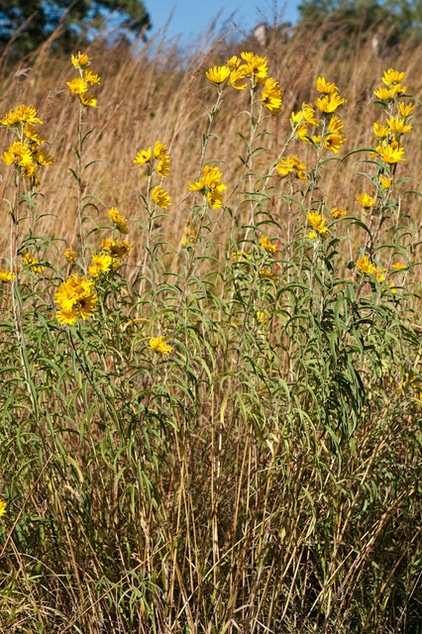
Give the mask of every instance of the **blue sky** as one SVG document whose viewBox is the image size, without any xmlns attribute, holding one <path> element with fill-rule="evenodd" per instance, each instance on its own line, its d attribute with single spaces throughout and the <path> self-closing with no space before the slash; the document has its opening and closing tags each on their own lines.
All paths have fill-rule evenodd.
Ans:
<svg viewBox="0 0 422 634">
<path fill-rule="evenodd" d="M 194 40 L 196 36 L 207 30 L 215 18 L 220 14 L 218 25 L 230 27 L 232 21 L 247 35 L 253 27 L 264 21 L 272 25 L 274 13 L 278 16 L 282 15 L 282 21 L 295 22 L 297 17 L 297 6 L 301 0 L 296 0 L 292 2 L 285 2 L 273 0 L 145 0 L 145 5 L 150 15 L 153 25 L 150 36 L 155 34 L 162 29 L 168 20 L 170 20 L 167 30 L 167 40 L 180 35 L 185 42 Z"/>
</svg>

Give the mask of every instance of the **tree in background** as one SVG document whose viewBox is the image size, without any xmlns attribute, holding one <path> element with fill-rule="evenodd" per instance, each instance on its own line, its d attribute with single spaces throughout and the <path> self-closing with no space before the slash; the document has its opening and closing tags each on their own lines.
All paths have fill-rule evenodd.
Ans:
<svg viewBox="0 0 422 634">
<path fill-rule="evenodd" d="M 412 32 L 422 34 L 422 0 L 386 0 L 382 2 L 375 0 L 304 0 L 298 7 L 301 21 L 305 23 L 310 22 L 315 26 L 324 25 L 324 32 L 326 36 L 341 24 L 343 34 L 350 34 L 357 31 L 363 32 L 381 28 L 388 38 L 388 44 L 393 44 L 408 36 Z"/>
<path fill-rule="evenodd" d="M 104 29 L 110 20 L 119 28 L 121 33 L 138 35 L 150 28 L 151 24 L 149 15 L 142 0 L 75 0 L 71 3 L 67 0 L 0 0 L 0 51 L 7 49 L 14 56 L 28 53 L 35 49 L 60 26 L 62 31 L 55 41 L 58 46 L 68 53 L 76 41 L 81 45 L 96 33 Z"/>
</svg>

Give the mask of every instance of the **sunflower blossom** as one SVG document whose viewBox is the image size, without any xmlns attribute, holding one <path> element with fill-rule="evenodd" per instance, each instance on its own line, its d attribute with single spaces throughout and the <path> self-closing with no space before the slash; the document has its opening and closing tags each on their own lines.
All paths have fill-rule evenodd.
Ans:
<svg viewBox="0 0 422 634">
<path fill-rule="evenodd" d="M 309 143 L 309 133 L 308 126 L 305 124 L 300 124 L 295 128 L 295 132 L 296 134 L 298 139 L 305 143 Z"/>
<path fill-rule="evenodd" d="M 37 116 L 37 111 L 35 107 L 31 105 L 27 106 L 28 105 L 21 104 L 14 109 L 8 112 L 7 115 L 0 120 L 0 124 L 7 127 L 12 127 L 18 125 L 30 124 L 32 125 L 37 123 L 42 125 L 42 121 Z"/>
<path fill-rule="evenodd" d="M 109 254 L 100 253 L 92 256 L 92 264 L 88 268 L 88 273 L 91 278 L 97 278 L 100 273 L 104 273 L 108 272 L 113 268 L 114 262 L 113 257 Z"/>
<path fill-rule="evenodd" d="M 391 186 L 393 181 L 391 177 L 387 176 L 380 175 L 379 178 L 380 183 L 384 189 L 389 189 Z"/>
<path fill-rule="evenodd" d="M 243 64 L 238 67 L 233 69 L 231 72 L 229 81 L 231 86 L 237 90 L 242 90 L 246 88 L 247 84 L 245 80 L 248 75 L 248 69 L 246 65 Z"/>
<path fill-rule="evenodd" d="M 45 267 L 41 265 L 39 259 L 36 257 L 31 256 L 27 251 L 23 256 L 23 261 L 25 265 L 30 267 L 33 271 L 40 274 Z"/>
<path fill-rule="evenodd" d="M 391 116 L 387 121 L 387 126 L 393 131 L 397 133 L 406 134 L 412 132 L 412 126 L 409 124 L 407 124 L 404 118 L 397 116 L 398 117 Z"/>
<path fill-rule="evenodd" d="M 307 217 L 313 228 L 316 232 L 322 236 L 326 235 L 329 229 L 325 226 L 326 220 L 322 215 L 316 212 L 310 211 L 307 213 Z"/>
<path fill-rule="evenodd" d="M 71 264 L 75 263 L 76 261 L 76 254 L 74 250 L 70 248 L 66 248 L 64 252 L 64 256 L 68 263 Z"/>
<path fill-rule="evenodd" d="M 331 210 L 331 214 L 333 218 L 338 219 L 347 216 L 348 212 L 347 210 L 343 210 L 337 207 L 333 207 Z"/>
<path fill-rule="evenodd" d="M 78 69 L 82 69 L 89 65 L 90 63 L 90 59 L 86 53 L 84 53 L 78 52 L 76 56 L 72 55 L 71 56 L 71 61 L 73 66 Z"/>
<path fill-rule="evenodd" d="M 127 219 L 115 208 L 113 207 L 107 211 L 108 215 L 113 222 L 114 222 L 116 227 L 119 232 L 123 234 L 127 234 L 128 232 L 127 223 Z"/>
<path fill-rule="evenodd" d="M 382 78 L 382 82 L 388 86 L 399 84 L 404 80 L 406 76 L 406 72 L 400 72 L 391 68 L 386 71 L 385 70 Z"/>
<path fill-rule="evenodd" d="M 268 236 L 264 235 L 260 237 L 259 243 L 262 248 L 266 251 L 270 253 L 275 253 L 277 249 L 277 245 L 272 242 Z"/>
<path fill-rule="evenodd" d="M 3 154 L 3 161 L 6 165 L 10 165 L 15 164 L 19 166 L 22 166 L 30 164 L 33 162 L 32 152 L 28 145 L 24 144 L 19 141 L 14 141 L 11 145 Z"/>
<path fill-rule="evenodd" d="M 274 79 L 270 77 L 266 79 L 262 92 L 261 99 L 262 104 L 269 110 L 272 115 L 276 115 L 281 111 L 282 101 L 282 90 L 278 82 Z"/>
<path fill-rule="evenodd" d="M 396 97 L 400 95 L 405 93 L 407 89 L 406 87 L 400 84 L 396 84 L 388 88 L 384 86 L 380 86 L 374 93 L 380 100 L 385 101 L 393 100 Z"/>
<path fill-rule="evenodd" d="M 338 153 L 339 149 L 344 145 L 346 138 L 341 134 L 329 134 L 324 137 L 324 147 L 334 153 Z"/>
<path fill-rule="evenodd" d="M 153 200 L 157 205 L 163 209 L 167 209 L 171 204 L 171 198 L 169 194 L 159 185 L 158 185 L 153 188 L 151 192 L 151 196 Z"/>
<path fill-rule="evenodd" d="M 157 159 L 161 159 L 167 156 L 168 152 L 166 144 L 162 143 L 161 141 L 157 140 L 154 145 L 153 151 L 154 155 Z"/>
<path fill-rule="evenodd" d="M 60 323 L 71 325 L 75 324 L 78 318 L 85 320 L 91 316 L 97 308 L 98 299 L 94 291 L 94 282 L 76 274 L 70 277 L 62 283 L 56 292 L 55 297 L 55 302 L 60 307 L 55 314 Z"/>
<path fill-rule="evenodd" d="M 375 200 L 373 197 L 366 193 L 361 193 L 363 194 L 359 194 L 356 198 L 357 202 L 365 209 L 369 209 L 375 205 Z"/>
<path fill-rule="evenodd" d="M 36 149 L 47 140 L 40 135 L 39 131 L 35 124 L 27 123 L 23 129 L 23 133 L 27 140 L 30 141 L 30 145 L 31 149 Z"/>
<path fill-rule="evenodd" d="M 252 76 L 257 83 L 264 83 L 267 77 L 268 71 L 268 61 L 265 57 L 261 57 L 251 52 L 241 52 L 241 58 L 246 62 L 247 70 L 247 75 Z"/>
<path fill-rule="evenodd" d="M 411 116 L 414 112 L 416 107 L 412 102 L 405 104 L 404 102 L 400 102 L 398 106 L 399 106 L 399 111 L 402 116 L 403 117 L 407 117 Z"/>
<path fill-rule="evenodd" d="M 269 318 L 265 311 L 257 311 L 256 313 L 256 317 L 259 322 L 259 323 L 263 324 L 267 322 Z"/>
<path fill-rule="evenodd" d="M 323 77 L 318 77 L 316 81 L 316 87 L 319 92 L 325 94 L 331 94 L 339 91 L 336 85 L 332 82 L 327 82 L 325 78 Z"/>
<path fill-rule="evenodd" d="M 332 92 L 334 93 L 326 94 L 316 100 L 316 106 L 321 112 L 326 113 L 331 113 L 336 111 L 339 107 L 348 102 L 336 92 Z"/>
<path fill-rule="evenodd" d="M 149 148 L 140 150 L 137 154 L 133 162 L 139 166 L 141 166 L 150 161 L 152 156 L 152 149 L 150 146 Z"/>
<path fill-rule="evenodd" d="M 394 164 L 405 161 L 404 156 L 404 148 L 400 147 L 396 147 L 392 145 L 382 145 L 377 147 L 376 150 L 379 155 L 383 161 L 389 164 Z"/>
<path fill-rule="evenodd" d="M 95 107 L 97 104 L 97 99 L 93 96 L 87 91 L 79 95 L 80 101 L 84 106 L 89 107 Z"/>
<path fill-rule="evenodd" d="M 132 249 L 132 245 L 126 240 L 112 240 L 109 238 L 105 238 L 102 242 L 102 249 L 111 255 L 115 259 L 120 259 L 128 254 L 131 249 Z"/>
<path fill-rule="evenodd" d="M 214 66 L 205 73 L 208 80 L 215 84 L 220 84 L 226 81 L 230 77 L 231 69 L 227 66 Z"/>
<path fill-rule="evenodd" d="M 33 154 L 33 158 L 37 164 L 44 167 L 53 165 L 54 163 L 54 158 L 44 150 L 39 150 Z"/>
<path fill-rule="evenodd" d="M 187 191 L 203 193 L 209 205 L 213 208 L 221 208 L 223 205 L 223 192 L 228 188 L 225 184 L 221 182 L 223 175 L 217 167 L 206 165 L 202 171 L 202 175 L 198 181 L 188 183 Z"/>
<path fill-rule="evenodd" d="M 373 126 L 374 133 L 378 138 L 385 139 L 389 135 L 391 131 L 389 127 L 383 125 L 378 122 L 375 122 Z"/>
<path fill-rule="evenodd" d="M 298 124 L 302 124 L 305 123 L 311 126 L 318 126 L 318 122 L 314 108 L 309 104 L 303 101 L 302 108 L 298 113 L 292 112 L 290 121 L 293 128 Z"/>
<path fill-rule="evenodd" d="M 0 283 L 7 283 L 11 281 L 15 278 L 15 274 L 11 272 L 4 269 L 0 269 Z"/>
<path fill-rule="evenodd" d="M 371 262 L 367 256 L 361 256 L 356 262 L 356 267 L 360 272 L 372 275 L 376 278 L 378 282 L 382 282 L 385 280 L 384 269 L 377 267 Z"/>
<path fill-rule="evenodd" d="M 242 64 L 242 60 L 236 55 L 234 55 L 228 60 L 226 65 L 228 66 L 231 71 L 237 68 Z"/>
<path fill-rule="evenodd" d="M 88 89 L 88 85 L 86 81 L 81 77 L 76 77 L 70 81 L 66 82 L 66 84 L 69 88 L 72 94 L 80 95 L 83 93 L 87 92 Z"/>
<path fill-rule="evenodd" d="M 168 155 L 164 155 L 159 161 L 156 167 L 156 172 L 163 177 L 167 177 L 169 175 L 170 171 L 170 156 Z"/>
<path fill-rule="evenodd" d="M 85 80 L 89 85 L 93 85 L 100 84 L 100 76 L 96 73 L 91 70 L 86 70 L 85 73 Z"/>
<path fill-rule="evenodd" d="M 402 270 L 406 268 L 407 268 L 407 264 L 404 262 L 400 262 L 400 261 L 392 265 L 392 269 L 398 271 L 398 270 Z"/>
<path fill-rule="evenodd" d="M 295 177 L 302 180 L 306 180 L 306 164 L 302 163 L 297 157 L 293 155 L 285 159 L 281 159 L 278 163 L 275 168 L 278 173 L 282 176 L 285 176 L 291 173 L 293 173 Z"/>
<path fill-rule="evenodd" d="M 160 337 L 154 337 L 150 338 L 149 345 L 149 349 L 153 350 L 163 355 L 167 355 L 173 351 L 173 347 L 165 342 L 164 337 L 158 336 Z"/>
</svg>

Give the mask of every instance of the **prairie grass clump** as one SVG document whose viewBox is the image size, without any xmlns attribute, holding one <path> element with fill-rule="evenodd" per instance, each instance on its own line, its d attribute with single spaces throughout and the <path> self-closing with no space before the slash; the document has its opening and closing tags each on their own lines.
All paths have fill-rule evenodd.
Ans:
<svg viewBox="0 0 422 634">
<path fill-rule="evenodd" d="M 27 632 L 327 632 L 416 632 L 420 618 L 421 530 L 420 526 L 421 424 L 420 221 L 416 215 L 419 184 L 408 175 L 410 138 L 418 134 L 411 75 L 389 67 L 372 95 L 367 113 L 369 134 L 347 126 L 347 109 L 353 99 L 326 74 L 316 72 L 306 94 L 284 115 L 288 92 L 266 56 L 244 50 L 203 73 L 206 114 L 194 119 L 202 124 L 196 160 L 181 161 L 182 135 L 146 126 L 121 149 L 126 158 L 127 192 L 119 201 L 109 165 L 110 184 L 93 153 L 107 127 L 114 148 L 113 120 L 98 121 L 103 80 L 90 67 L 91 58 L 81 51 L 70 59 L 79 76 L 66 82 L 77 104 L 68 170 L 72 178 L 61 235 L 46 224 L 42 168 L 64 169 L 63 155 L 55 165 L 32 126 L 41 125 L 36 107 L 21 104 L 0 119 L 4 129 L 17 138 L 2 155 L 9 188 L 7 244 L 0 273 L 2 380 L 0 384 L 1 484 L 0 515 L 1 573 L 0 629 Z M 238 127 L 236 153 L 228 135 L 222 138 L 222 126 Z"/>
</svg>

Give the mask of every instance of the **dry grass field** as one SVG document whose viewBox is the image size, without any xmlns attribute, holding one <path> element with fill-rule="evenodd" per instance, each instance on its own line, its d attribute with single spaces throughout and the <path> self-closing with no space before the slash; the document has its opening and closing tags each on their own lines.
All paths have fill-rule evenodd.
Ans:
<svg viewBox="0 0 422 634">
<path fill-rule="evenodd" d="M 330 37 L 304 29 L 270 34 L 265 48 L 249 37 L 240 43 L 223 37 L 205 51 L 183 52 L 166 39 L 109 49 L 97 41 L 70 60 L 52 52 L 51 43 L 12 67 L 1 59 L 0 130 L 1 163 L 0 302 L 0 632 L 34 634 L 238 634 L 416 634 L 422 631 L 421 439 L 422 405 L 421 286 L 422 46 L 410 40 L 391 51 L 381 44 L 375 53 L 368 34 L 345 40 L 340 29 Z"/>
</svg>

